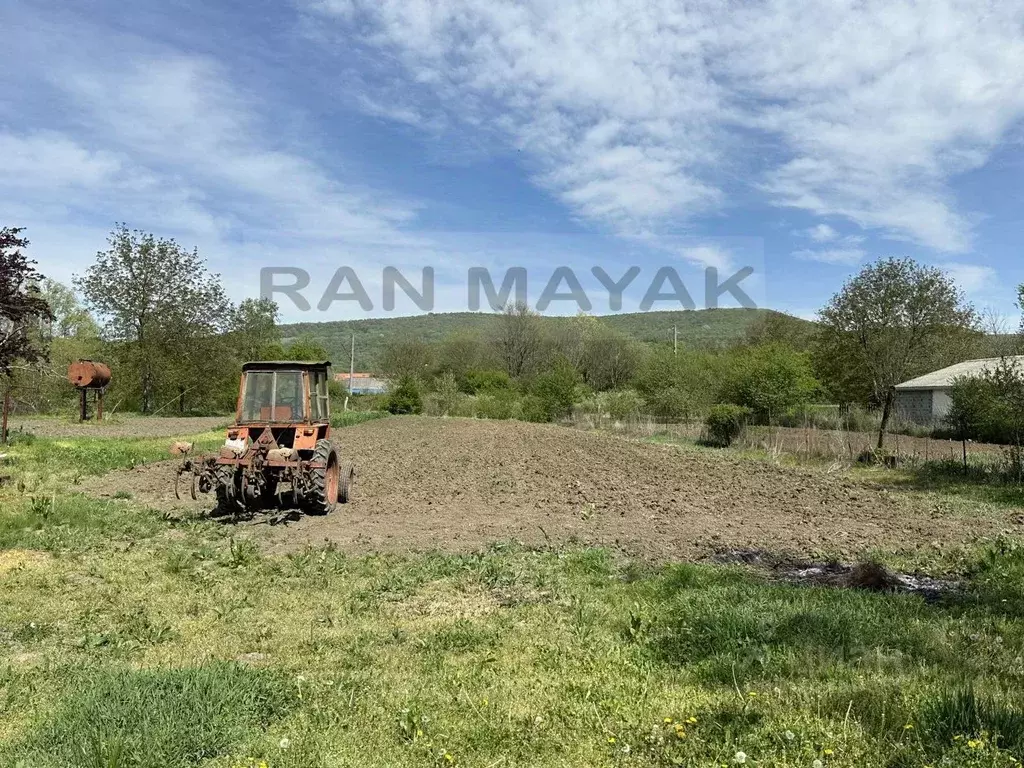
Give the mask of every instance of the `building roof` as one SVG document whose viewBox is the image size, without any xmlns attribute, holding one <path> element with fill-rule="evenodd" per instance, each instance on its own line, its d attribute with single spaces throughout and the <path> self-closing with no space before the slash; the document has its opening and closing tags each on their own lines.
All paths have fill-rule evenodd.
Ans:
<svg viewBox="0 0 1024 768">
<path fill-rule="evenodd" d="M 254 370 L 275 369 L 300 369 L 329 368 L 331 365 L 330 361 L 252 361 L 243 363 L 242 371 Z"/>
<path fill-rule="evenodd" d="M 956 380 L 962 378 L 978 377 L 996 369 L 1003 358 L 991 358 L 968 361 L 956 364 L 897 385 L 896 390 L 903 390 L 943 389 L 952 387 Z M 1010 356 L 1005 358 L 1024 374 L 1024 356 Z"/>
</svg>

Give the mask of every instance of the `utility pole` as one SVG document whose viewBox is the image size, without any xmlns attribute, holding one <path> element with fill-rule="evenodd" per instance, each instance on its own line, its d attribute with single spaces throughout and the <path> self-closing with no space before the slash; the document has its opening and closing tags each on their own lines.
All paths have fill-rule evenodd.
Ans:
<svg viewBox="0 0 1024 768">
<path fill-rule="evenodd" d="M 354 368 L 355 335 L 353 332 L 351 339 L 350 366 L 349 391 L 349 395 L 352 396 L 353 392 Z"/>
<path fill-rule="evenodd" d="M 674 325 L 673 331 L 674 335 L 674 348 L 673 346 L 674 355 L 677 355 L 678 351 L 678 332 L 677 325 Z"/>
</svg>

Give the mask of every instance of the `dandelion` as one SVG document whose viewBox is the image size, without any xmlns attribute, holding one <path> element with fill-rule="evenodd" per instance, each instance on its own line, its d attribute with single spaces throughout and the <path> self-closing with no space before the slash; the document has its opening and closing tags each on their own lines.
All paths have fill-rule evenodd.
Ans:
<svg viewBox="0 0 1024 768">
<path fill-rule="evenodd" d="M 744 752 L 740 751 L 735 754 L 734 758 L 734 762 L 741 765 L 747 763 L 747 756 Z"/>
<path fill-rule="evenodd" d="M 621 752 L 626 755 L 629 755 L 631 752 L 631 748 L 629 745 L 625 745 L 622 749 Z"/>
<path fill-rule="evenodd" d="M 616 743 L 616 739 L 613 737 L 608 737 L 608 743 L 609 745 L 613 745 Z"/>
<path fill-rule="evenodd" d="M 907 723 L 904 727 L 905 732 L 906 731 L 913 730 L 914 728 L 913 724 L 912 724 Z"/>
<path fill-rule="evenodd" d="M 444 760 L 450 764 L 454 764 L 454 758 L 451 754 L 446 752 L 444 755 Z"/>
<path fill-rule="evenodd" d="M 830 756 L 834 755 L 834 751 L 831 749 L 826 749 L 822 751 L 825 756 Z"/>
<path fill-rule="evenodd" d="M 981 742 L 977 740 L 972 739 L 967 742 L 968 747 L 972 749 L 977 749 L 981 746 Z"/>
<path fill-rule="evenodd" d="M 757 692 L 753 691 L 749 691 L 748 696 L 753 699 L 757 697 L 758 696 Z"/>
<path fill-rule="evenodd" d="M 665 725 L 671 724 L 674 722 L 672 718 L 666 717 L 663 721 Z"/>
<path fill-rule="evenodd" d="M 696 717 L 689 717 L 686 722 L 689 724 L 693 725 L 697 724 L 698 721 Z"/>
<path fill-rule="evenodd" d="M 819 759 L 815 759 L 812 763 L 812 768 L 824 768 L 824 766 L 823 762 Z"/>
<path fill-rule="evenodd" d="M 792 731 L 788 730 L 784 732 L 784 738 L 789 741 L 791 741 L 795 740 L 796 736 L 795 735 Z"/>
<path fill-rule="evenodd" d="M 539 716 L 536 716 L 534 720 L 534 724 L 538 726 L 542 724 L 544 720 L 543 717 L 538 715 Z"/>
<path fill-rule="evenodd" d="M 280 740 L 279 745 L 280 750 L 288 750 L 291 745 L 290 739 L 287 737 L 285 737 Z"/>
</svg>

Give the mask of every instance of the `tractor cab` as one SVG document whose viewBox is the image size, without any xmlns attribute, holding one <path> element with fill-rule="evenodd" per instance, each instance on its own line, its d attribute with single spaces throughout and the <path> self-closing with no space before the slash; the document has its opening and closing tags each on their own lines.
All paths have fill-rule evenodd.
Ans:
<svg viewBox="0 0 1024 768">
<path fill-rule="evenodd" d="M 354 469 L 350 463 L 343 464 L 337 447 L 331 442 L 328 382 L 330 362 L 262 361 L 243 364 L 235 423 L 228 430 L 227 439 L 217 454 L 185 459 L 178 471 L 178 478 L 185 474 L 192 475 L 191 494 L 216 492 L 219 511 L 230 514 L 274 507 L 300 506 L 311 514 L 325 514 L 332 511 L 336 504 L 348 502 Z"/>
<path fill-rule="evenodd" d="M 244 363 L 240 386 L 236 421 L 229 433 L 230 440 L 256 440 L 269 429 L 276 445 L 301 451 L 313 449 L 319 440 L 330 439 L 330 406 L 328 388 L 330 362 L 262 361 Z"/>
</svg>

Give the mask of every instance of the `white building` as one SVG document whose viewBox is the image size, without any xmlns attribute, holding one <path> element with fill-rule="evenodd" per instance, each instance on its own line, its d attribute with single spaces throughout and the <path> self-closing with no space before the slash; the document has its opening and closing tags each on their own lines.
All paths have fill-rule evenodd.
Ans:
<svg viewBox="0 0 1024 768">
<path fill-rule="evenodd" d="M 993 358 L 963 362 L 919 377 L 896 386 L 896 394 L 895 407 L 897 415 L 904 420 L 927 426 L 938 426 L 950 410 L 950 392 L 957 379 L 981 376 L 999 366 L 1001 358 Z M 1005 358 L 1024 372 L 1024 355 Z"/>
</svg>

